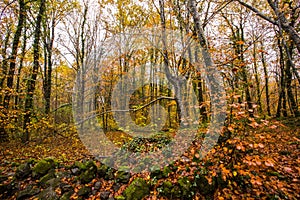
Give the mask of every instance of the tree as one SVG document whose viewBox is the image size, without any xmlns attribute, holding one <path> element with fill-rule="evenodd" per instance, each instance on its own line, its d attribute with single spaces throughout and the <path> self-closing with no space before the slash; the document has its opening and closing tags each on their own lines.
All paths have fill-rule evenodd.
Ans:
<svg viewBox="0 0 300 200">
<path fill-rule="evenodd" d="M 6 79 L 7 90 L 4 95 L 3 104 L 2 104 L 5 110 L 3 115 L 6 115 L 9 108 L 10 98 L 11 100 L 11 95 L 13 92 L 13 85 L 15 72 L 17 56 L 22 30 L 24 26 L 26 19 L 26 13 L 27 9 L 25 0 L 19 0 L 19 10 L 18 23 L 15 34 L 14 35 L 12 46 L 11 54 L 8 59 L 9 65 L 8 72 L 6 72 L 7 68 L 7 61 L 3 61 L 2 65 L 4 72 L 3 72 L 5 76 L 1 79 L 0 84 L 1 87 L 3 87 L 3 84 L 5 77 Z M 5 123 L 1 123 L 0 128 L 0 138 L 6 141 L 7 135 L 5 128 Z M 7 35 L 6 40 L 5 48 L 3 49 L 6 49 L 8 40 L 9 39 L 9 35 Z M 6 119 L 2 117 L 1 121 L 4 122 Z"/>
<path fill-rule="evenodd" d="M 36 86 L 36 81 L 40 65 L 39 61 L 40 55 L 40 46 L 41 32 L 41 28 L 42 22 L 46 8 L 45 6 L 46 4 L 46 0 L 41 0 L 39 5 L 39 9 L 38 14 L 36 20 L 34 35 L 33 50 L 33 66 L 30 79 L 27 81 L 27 85 L 25 103 L 25 112 L 23 126 L 24 132 L 23 141 L 25 142 L 29 141 L 30 136 L 30 132 L 29 129 L 31 119 L 29 118 L 32 116 L 33 110 L 33 98 Z"/>
</svg>

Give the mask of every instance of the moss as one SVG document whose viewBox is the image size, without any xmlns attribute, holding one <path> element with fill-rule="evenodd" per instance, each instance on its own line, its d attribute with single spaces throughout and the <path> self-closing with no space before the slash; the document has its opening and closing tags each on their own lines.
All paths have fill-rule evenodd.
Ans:
<svg viewBox="0 0 300 200">
<path fill-rule="evenodd" d="M 33 176 L 37 176 L 35 175 L 41 176 L 47 174 L 47 173 L 52 167 L 51 163 L 45 160 L 41 160 L 33 167 L 32 172 L 33 170 Z"/>
<path fill-rule="evenodd" d="M 127 200 L 139 200 L 141 199 L 150 193 L 149 187 L 145 180 L 141 178 L 136 178 L 125 190 L 123 194 Z"/>
</svg>

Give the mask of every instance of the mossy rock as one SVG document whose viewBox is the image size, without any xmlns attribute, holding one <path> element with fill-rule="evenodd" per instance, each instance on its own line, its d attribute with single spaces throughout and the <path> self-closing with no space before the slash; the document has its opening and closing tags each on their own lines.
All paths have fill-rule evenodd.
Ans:
<svg viewBox="0 0 300 200">
<path fill-rule="evenodd" d="M 101 177 L 105 177 L 106 174 L 109 168 L 107 165 L 102 164 L 101 166 L 97 168 L 97 174 Z"/>
<path fill-rule="evenodd" d="M 157 169 L 151 172 L 150 177 L 153 178 L 159 179 L 163 178 L 167 178 L 172 171 L 170 167 L 169 166 L 165 166 L 161 171 L 161 169 Z"/>
<path fill-rule="evenodd" d="M 69 200 L 72 195 L 74 192 L 72 189 L 71 191 L 65 192 L 60 198 L 60 200 Z"/>
<path fill-rule="evenodd" d="M 52 168 L 57 168 L 59 166 L 59 162 L 56 160 L 52 158 L 45 158 L 44 160 L 51 164 Z"/>
<path fill-rule="evenodd" d="M 88 197 L 91 192 L 92 191 L 90 187 L 85 186 L 81 188 L 80 189 L 78 192 L 78 196 L 87 197 Z"/>
<path fill-rule="evenodd" d="M 172 194 L 173 184 L 173 183 L 169 181 L 164 181 L 166 182 L 163 182 L 161 186 L 157 188 L 157 190 L 161 196 L 164 196 L 170 198 Z"/>
<path fill-rule="evenodd" d="M 46 182 L 46 186 L 49 187 L 55 188 L 59 186 L 61 182 L 60 178 L 53 178 L 51 179 Z"/>
<path fill-rule="evenodd" d="M 83 184 L 88 183 L 93 180 L 96 176 L 96 172 L 91 170 L 87 170 L 87 171 L 82 172 L 79 177 L 79 179 Z"/>
<path fill-rule="evenodd" d="M 37 176 L 42 176 L 46 174 L 47 174 L 47 173 L 50 169 L 55 167 L 52 162 L 52 161 L 43 159 L 36 163 L 32 170 L 32 173 L 34 177 Z"/>
<path fill-rule="evenodd" d="M 97 167 L 93 161 L 88 161 L 83 164 L 84 166 L 85 171 L 84 171 L 81 173 L 79 178 L 82 183 L 88 183 L 93 180 L 96 176 L 97 172 Z"/>
<path fill-rule="evenodd" d="M 42 177 L 41 177 L 39 181 L 40 185 L 45 186 L 46 186 L 46 182 L 51 179 L 54 178 L 55 178 L 55 170 L 53 169 L 51 169 L 47 174 Z"/>
<path fill-rule="evenodd" d="M 104 177 L 105 180 L 113 180 L 114 179 L 114 175 L 115 171 L 114 169 L 109 167 L 106 172 L 106 173 Z"/>
<path fill-rule="evenodd" d="M 38 195 L 38 199 L 41 200 L 58 200 L 59 198 L 56 193 L 52 187 L 49 187 L 45 189 Z"/>
<path fill-rule="evenodd" d="M 130 179 L 131 175 L 130 176 L 130 172 L 120 171 L 119 170 L 116 174 L 116 181 L 120 183 L 128 183 Z"/>
<path fill-rule="evenodd" d="M 180 188 L 181 197 L 184 197 L 184 199 L 192 199 L 192 198 L 194 195 L 194 189 L 191 182 L 190 181 L 187 177 L 182 177 L 184 178 L 179 178 L 178 180 L 178 184 Z"/>
<path fill-rule="evenodd" d="M 29 163 L 25 163 L 23 164 L 22 164 L 18 167 L 16 171 L 15 176 L 17 179 L 22 180 L 28 177 L 32 172 L 31 165 Z"/>
<path fill-rule="evenodd" d="M 149 187 L 145 180 L 141 178 L 136 178 L 125 190 L 123 193 L 123 194 L 127 200 L 139 200 L 148 195 L 149 195 L 150 192 Z"/>
<path fill-rule="evenodd" d="M 88 161 L 82 162 L 76 161 L 73 166 L 73 167 L 77 167 L 82 171 L 84 171 L 92 167 L 96 167 L 95 163 L 93 162 L 95 161 L 89 160 Z"/>
<path fill-rule="evenodd" d="M 26 199 L 35 195 L 39 193 L 40 191 L 40 189 L 39 188 L 35 188 L 31 185 L 28 186 L 23 190 L 18 193 L 16 199 L 19 200 Z"/>
</svg>

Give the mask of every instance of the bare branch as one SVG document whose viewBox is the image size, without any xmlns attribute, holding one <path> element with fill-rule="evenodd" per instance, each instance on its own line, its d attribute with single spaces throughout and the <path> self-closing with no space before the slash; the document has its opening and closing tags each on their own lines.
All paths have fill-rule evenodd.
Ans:
<svg viewBox="0 0 300 200">
<path fill-rule="evenodd" d="M 172 100 L 176 100 L 176 98 L 172 97 L 163 96 L 159 97 L 138 108 L 133 109 L 121 110 L 110 110 L 96 114 L 90 116 L 78 122 L 76 125 L 82 124 L 83 123 L 98 116 L 104 115 L 105 114 L 115 112 L 113 113 L 118 112 L 136 112 L 154 103 L 159 100 L 166 99 Z"/>
<path fill-rule="evenodd" d="M 278 23 L 267 16 L 259 11 L 255 8 L 248 4 L 240 0 L 235 0 L 237 1 L 242 5 L 249 9 L 255 13 L 260 17 L 266 20 L 274 25 L 278 25 Z"/>
</svg>

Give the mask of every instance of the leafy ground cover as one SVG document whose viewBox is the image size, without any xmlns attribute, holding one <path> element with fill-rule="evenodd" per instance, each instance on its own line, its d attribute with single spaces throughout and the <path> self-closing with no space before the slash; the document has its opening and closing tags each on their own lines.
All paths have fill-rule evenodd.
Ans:
<svg viewBox="0 0 300 200">
<path fill-rule="evenodd" d="M 148 173 L 132 174 L 112 169 L 102 164 L 91 156 L 78 137 L 64 137 L 57 135 L 25 144 L 15 141 L 2 144 L 0 148 L 1 152 L 0 179 L 0 199 L 7 199 L 147 199 L 300 199 L 300 123 L 299 118 L 291 118 L 279 121 L 271 120 L 252 121 L 250 125 L 244 126 L 238 123 L 229 127 L 232 134 L 230 139 L 215 147 L 205 158 L 200 160 L 199 150 L 201 145 L 201 138 L 197 139 L 188 150 L 180 159 L 161 169 Z"/>
</svg>

